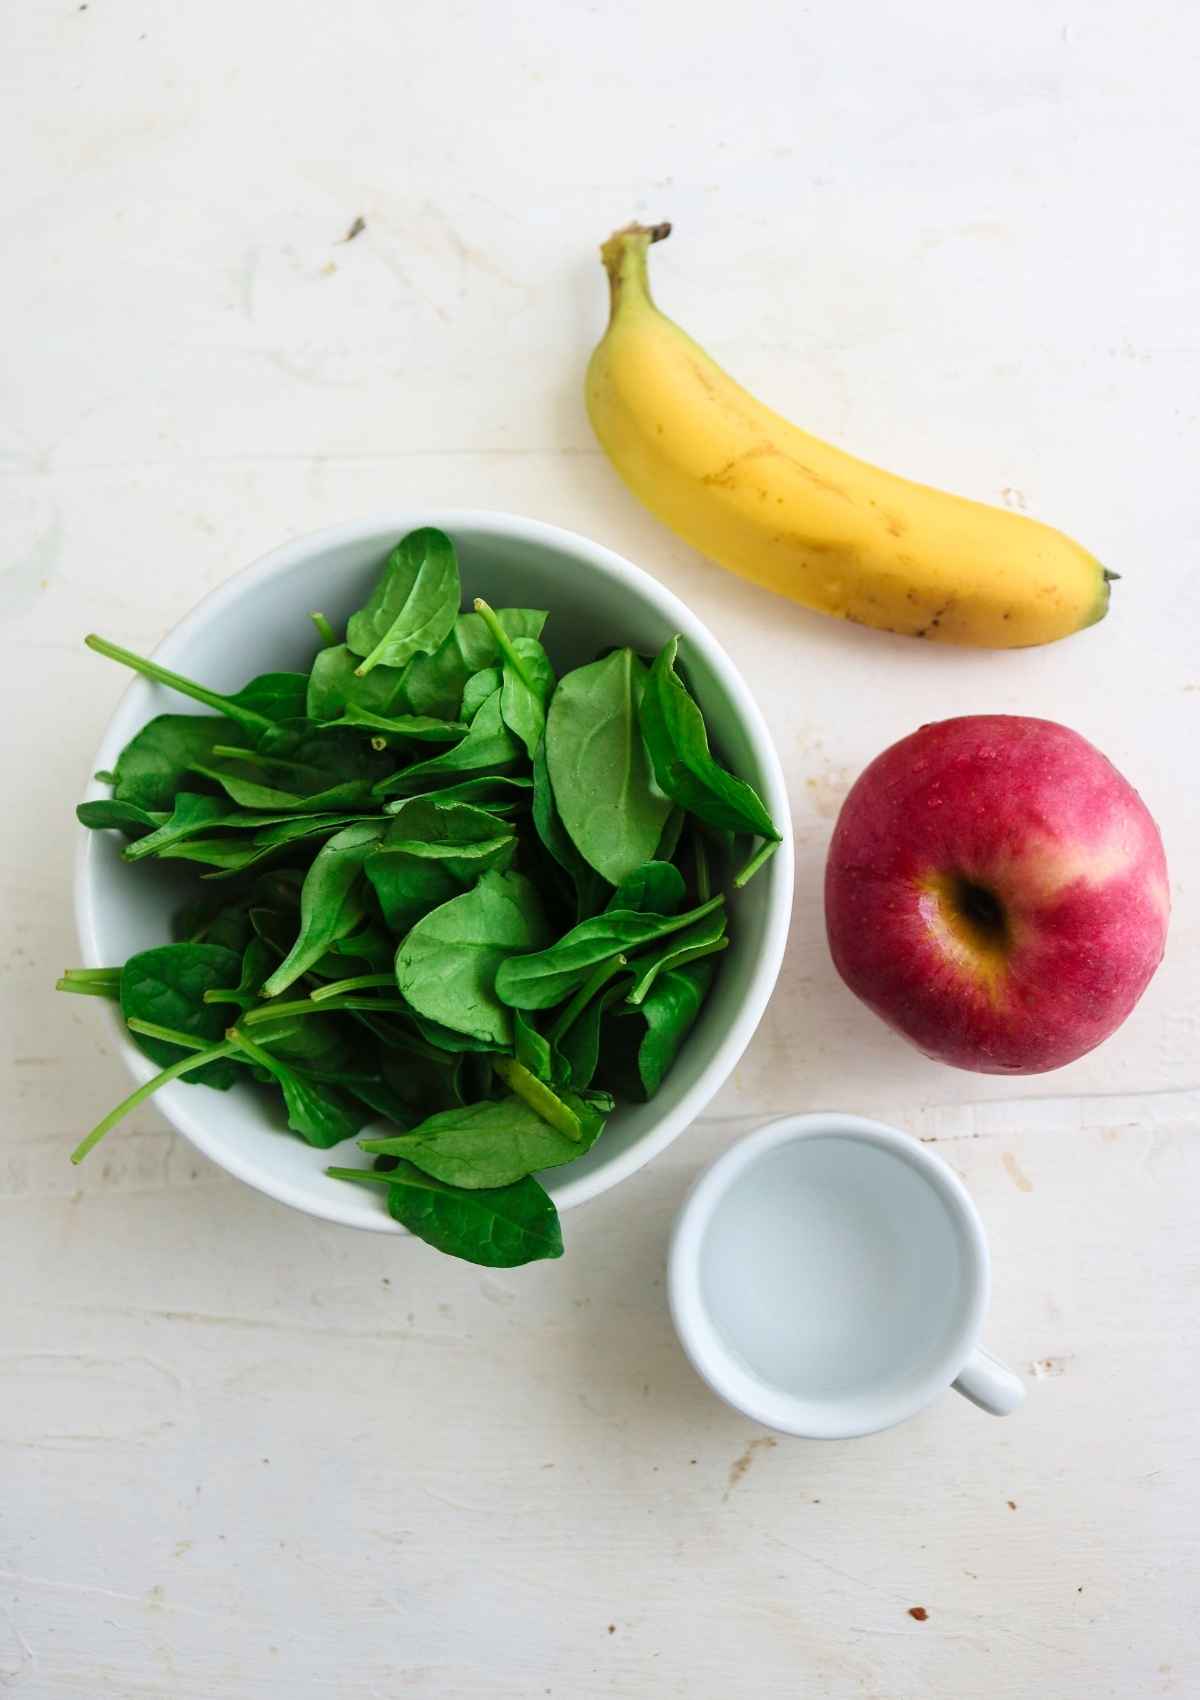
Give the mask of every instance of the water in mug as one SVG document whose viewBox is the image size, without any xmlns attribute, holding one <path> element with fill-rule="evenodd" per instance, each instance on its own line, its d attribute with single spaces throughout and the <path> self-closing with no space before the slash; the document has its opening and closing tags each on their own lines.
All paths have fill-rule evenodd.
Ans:
<svg viewBox="0 0 1200 1700">
<path fill-rule="evenodd" d="M 865 1142 L 816 1137 L 784 1144 L 747 1168 L 733 1184 L 708 1224 L 701 1261 L 706 1304 L 727 1349 L 765 1382 L 799 1397 L 835 1400 L 915 1382 L 937 1361 L 961 1311 L 964 1264 L 960 1230 L 932 1184 L 895 1154 Z"/>
</svg>

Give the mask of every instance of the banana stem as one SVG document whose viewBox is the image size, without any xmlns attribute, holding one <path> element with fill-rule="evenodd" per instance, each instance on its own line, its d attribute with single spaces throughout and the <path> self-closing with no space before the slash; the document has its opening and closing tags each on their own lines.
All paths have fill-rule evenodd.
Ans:
<svg viewBox="0 0 1200 1700">
<path fill-rule="evenodd" d="M 649 226 L 634 222 L 613 233 L 601 247 L 601 256 L 609 279 L 611 314 L 615 317 L 623 291 L 630 290 L 650 300 L 647 259 L 649 245 L 669 236 L 672 226 L 668 221 Z"/>
</svg>

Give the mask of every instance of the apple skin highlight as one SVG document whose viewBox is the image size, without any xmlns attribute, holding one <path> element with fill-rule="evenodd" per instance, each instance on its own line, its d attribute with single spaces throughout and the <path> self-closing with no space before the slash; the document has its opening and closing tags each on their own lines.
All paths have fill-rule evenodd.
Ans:
<svg viewBox="0 0 1200 1700">
<path fill-rule="evenodd" d="M 866 768 L 845 799 L 833 834 L 826 868 L 825 903 L 828 940 L 835 966 L 848 987 L 881 1018 L 930 1057 L 977 1072 L 1027 1074 L 1057 1069 L 1090 1051 L 1113 1033 L 1139 1000 L 1163 955 L 1170 909 L 1166 864 L 1159 831 L 1138 794 L 1102 754 L 1078 734 L 1049 720 L 982 714 L 930 723 L 887 749 Z"/>
</svg>

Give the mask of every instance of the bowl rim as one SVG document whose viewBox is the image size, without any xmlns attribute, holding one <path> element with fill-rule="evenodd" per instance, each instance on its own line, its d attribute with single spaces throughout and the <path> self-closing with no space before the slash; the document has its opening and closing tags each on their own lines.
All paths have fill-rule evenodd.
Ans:
<svg viewBox="0 0 1200 1700">
<path fill-rule="evenodd" d="M 762 774 L 766 805 L 781 829 L 781 843 L 760 876 L 770 882 L 762 945 L 742 1004 L 689 1091 L 626 1151 L 591 1173 L 556 1184 L 551 1191 L 560 1212 L 590 1200 L 634 1174 L 671 1144 L 701 1113 L 734 1070 L 758 1026 L 777 981 L 788 939 L 794 878 L 794 847 L 790 809 L 781 762 L 764 717 L 739 670 L 710 630 L 675 593 L 619 553 L 572 530 L 502 510 L 432 507 L 385 510 L 289 538 L 224 579 L 169 628 L 150 656 L 165 666 L 177 665 L 191 637 L 236 604 L 251 586 L 283 575 L 313 555 L 388 532 L 399 534 L 430 524 L 451 534 L 468 529 L 555 548 L 575 556 L 601 575 L 632 588 L 658 608 L 679 633 L 702 650 L 752 744 Z M 166 1098 L 157 1106 L 173 1128 L 219 1167 L 267 1196 L 317 1218 L 343 1225 L 405 1233 L 384 1211 L 365 1220 L 355 1213 L 349 1199 L 339 1206 L 342 1189 L 330 1186 L 330 1203 L 316 1202 L 301 1188 L 264 1171 L 251 1154 L 232 1149 L 210 1134 L 202 1111 Z M 101 966 L 90 830 L 79 825 L 73 881 L 76 930 L 85 967 Z M 136 675 L 116 703 L 91 763 L 91 774 L 109 767 L 128 737 L 118 727 L 154 686 Z M 106 1010 L 122 1060 L 139 1085 L 152 1077 L 156 1068 L 131 1041 L 115 1010 Z M 105 798 L 109 789 L 91 777 L 84 799 Z"/>
</svg>

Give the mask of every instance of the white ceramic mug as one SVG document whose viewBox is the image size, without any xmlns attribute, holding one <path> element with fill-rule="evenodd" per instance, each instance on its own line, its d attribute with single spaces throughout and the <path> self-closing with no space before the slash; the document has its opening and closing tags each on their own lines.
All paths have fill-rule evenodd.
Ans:
<svg viewBox="0 0 1200 1700">
<path fill-rule="evenodd" d="M 736 1144 L 703 1174 L 680 1211 L 670 1250 L 669 1295 L 674 1326 L 692 1364 L 715 1392 L 745 1414 L 776 1430 L 812 1438 L 850 1438 L 885 1429 L 915 1414 L 951 1386 L 992 1415 L 1007 1415 L 1024 1400 L 1023 1384 L 978 1344 L 989 1294 L 990 1259 L 980 1218 L 963 1184 L 944 1162 L 908 1134 L 856 1116 L 831 1113 L 795 1116 L 770 1124 Z"/>
</svg>

